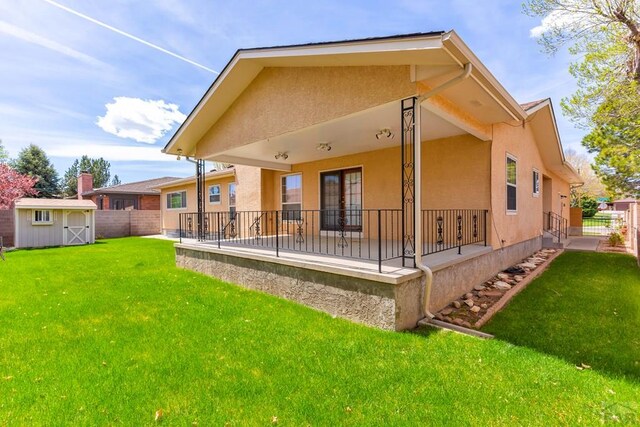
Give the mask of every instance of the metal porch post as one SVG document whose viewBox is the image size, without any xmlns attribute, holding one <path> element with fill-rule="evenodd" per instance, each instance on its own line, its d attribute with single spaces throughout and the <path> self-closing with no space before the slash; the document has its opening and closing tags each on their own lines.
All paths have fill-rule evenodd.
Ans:
<svg viewBox="0 0 640 427">
<path fill-rule="evenodd" d="M 401 220 L 402 236 L 402 265 L 406 266 L 406 260 L 413 260 L 413 266 L 415 269 L 415 255 L 416 251 L 415 244 L 415 196 L 415 118 L 416 98 L 413 97 L 402 100 L 401 105 L 401 121 L 402 125 L 401 146 L 402 198 L 402 216 Z"/>
<path fill-rule="evenodd" d="M 205 236 L 204 224 L 205 216 L 204 189 L 205 161 L 199 158 L 196 162 L 196 169 L 197 213 L 197 241 L 205 241 Z"/>
</svg>

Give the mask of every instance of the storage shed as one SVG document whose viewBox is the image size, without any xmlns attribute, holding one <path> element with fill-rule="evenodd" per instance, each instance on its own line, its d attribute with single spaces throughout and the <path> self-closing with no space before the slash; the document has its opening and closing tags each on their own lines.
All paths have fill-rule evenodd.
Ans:
<svg viewBox="0 0 640 427">
<path fill-rule="evenodd" d="M 61 199 L 45 199 L 23 198 L 15 202 L 15 246 L 19 248 L 57 246 L 90 244 L 95 242 L 95 213 L 96 207 L 95 203 L 89 200 Z"/>
</svg>

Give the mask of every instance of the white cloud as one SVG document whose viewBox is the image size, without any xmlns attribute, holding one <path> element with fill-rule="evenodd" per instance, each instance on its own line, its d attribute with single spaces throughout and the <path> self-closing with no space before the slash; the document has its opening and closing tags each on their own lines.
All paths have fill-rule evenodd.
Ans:
<svg viewBox="0 0 640 427">
<path fill-rule="evenodd" d="M 19 39 L 23 41 L 37 45 L 61 54 L 72 58 L 95 66 L 104 64 L 102 62 L 90 56 L 73 49 L 47 38 L 38 35 L 3 21 L 0 21 L 0 32 Z"/>
<path fill-rule="evenodd" d="M 530 37 L 535 38 L 541 37 L 545 33 L 560 29 L 561 30 L 576 29 L 586 24 L 585 17 L 580 14 L 559 10 L 554 10 L 542 19 L 541 25 L 535 27 L 530 30 Z"/>
<path fill-rule="evenodd" d="M 187 117 L 179 111 L 179 106 L 175 104 L 168 104 L 163 100 L 145 100 L 137 98 L 123 97 L 115 97 L 113 103 L 106 104 L 106 114 L 98 118 L 97 125 L 106 132 L 122 138 L 129 138 L 140 142 L 152 144 L 167 133 L 175 124 L 181 124 Z"/>
<path fill-rule="evenodd" d="M 94 158 L 101 157 L 108 161 L 175 161 L 175 157 L 162 153 L 158 147 L 129 146 L 123 145 L 104 145 L 88 143 L 81 146 L 59 145 L 54 146 L 47 149 L 47 154 L 54 157 L 73 158 L 78 158 L 80 152 Z"/>
</svg>

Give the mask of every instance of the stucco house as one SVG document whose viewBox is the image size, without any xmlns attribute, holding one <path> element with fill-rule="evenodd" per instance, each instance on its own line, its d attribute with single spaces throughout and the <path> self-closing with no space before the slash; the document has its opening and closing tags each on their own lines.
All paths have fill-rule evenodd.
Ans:
<svg viewBox="0 0 640 427">
<path fill-rule="evenodd" d="M 180 216 L 183 230 L 190 217 L 197 238 L 176 243 L 177 264 L 241 285 L 286 297 L 341 317 L 387 329 L 407 329 L 476 285 L 541 248 L 545 236 L 561 238 L 566 231 L 570 186 L 580 184 L 580 177 L 565 160 L 551 102 L 547 99 L 520 105 L 453 31 L 323 43 L 238 50 L 163 151 L 198 160 L 195 206 L 187 204 Z M 204 160 L 230 163 L 255 167 L 253 185 L 238 189 L 235 209 L 212 209 L 206 204 Z"/>
<path fill-rule="evenodd" d="M 78 184 L 77 199 L 92 200 L 96 205 L 98 210 L 124 210 L 128 209 L 139 210 L 160 210 L 160 192 L 155 186 L 178 179 L 177 177 L 164 177 L 103 187 L 95 189 L 93 187 L 93 178 L 91 173 L 85 172 L 81 172 L 78 178 Z"/>
<path fill-rule="evenodd" d="M 254 189 L 259 190 L 261 185 L 261 168 L 240 165 L 236 167 L 232 166 L 221 170 L 213 170 L 204 174 L 204 192 L 200 192 L 204 199 L 204 208 L 206 212 L 234 212 L 239 205 L 241 209 L 249 203 Z M 195 239 L 197 231 L 197 204 L 197 176 L 193 176 L 169 181 L 156 186 L 160 192 L 162 233 L 170 237 L 178 237 L 182 227 L 182 237 Z M 181 214 L 187 214 L 182 216 L 184 223 L 181 227 Z M 209 224 L 204 228 L 209 229 Z"/>
</svg>

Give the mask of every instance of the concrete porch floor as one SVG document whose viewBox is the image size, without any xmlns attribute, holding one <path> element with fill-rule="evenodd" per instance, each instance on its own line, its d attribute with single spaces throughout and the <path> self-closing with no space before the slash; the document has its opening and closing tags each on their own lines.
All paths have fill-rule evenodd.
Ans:
<svg viewBox="0 0 640 427">
<path fill-rule="evenodd" d="M 182 238 L 182 245 L 191 249 L 201 249 L 205 251 L 245 257 L 263 261 L 268 261 L 300 266 L 327 272 L 341 273 L 369 279 L 384 281 L 390 283 L 397 283 L 422 274 L 419 270 L 413 267 L 413 263 L 407 260 L 404 267 L 400 258 L 383 261 L 381 273 L 378 270 L 378 261 L 366 259 L 369 252 L 364 252 L 362 259 L 355 254 L 347 254 L 343 255 L 328 253 L 309 253 L 286 249 L 279 249 L 279 256 L 276 256 L 275 248 L 248 245 L 232 242 L 221 242 L 220 249 L 217 242 L 199 242 L 194 239 L 188 239 Z M 422 261 L 435 272 L 492 251 L 492 247 L 479 244 L 462 246 L 460 255 L 457 247 L 444 251 L 424 256 Z M 147 237 L 176 241 L 180 240 L 162 235 L 149 236 Z"/>
</svg>

